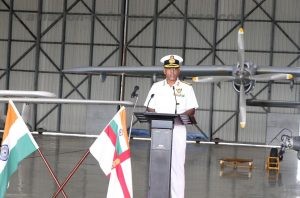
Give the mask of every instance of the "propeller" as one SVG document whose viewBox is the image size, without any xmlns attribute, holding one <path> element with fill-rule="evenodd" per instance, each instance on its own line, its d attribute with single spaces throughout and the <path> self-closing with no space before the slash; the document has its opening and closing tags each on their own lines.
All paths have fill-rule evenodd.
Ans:
<svg viewBox="0 0 300 198">
<path fill-rule="evenodd" d="M 240 83 L 239 102 L 239 114 L 240 126 L 241 128 L 245 128 L 246 124 L 246 104 L 245 89 L 244 85 L 243 78 L 245 75 L 245 65 L 244 67 L 245 61 L 245 57 L 244 38 L 244 32 L 243 28 L 240 28 L 238 32 L 238 37 L 237 41 L 238 47 L 238 59 L 240 71 L 238 72 L 240 79 Z"/>
<path fill-rule="evenodd" d="M 235 79 L 235 77 L 231 76 L 208 76 L 206 77 L 192 77 L 192 81 L 194 82 L 207 83 L 220 82 L 227 81 L 231 81 Z"/>
<path fill-rule="evenodd" d="M 217 83 L 227 81 L 232 81 L 234 89 L 239 93 L 239 113 L 240 127 L 243 128 L 246 126 L 246 94 L 251 91 L 254 87 L 256 81 L 260 81 L 283 80 L 288 80 L 293 79 L 293 75 L 285 73 L 268 73 L 256 75 L 257 66 L 250 62 L 245 62 L 245 57 L 244 34 L 244 29 L 240 28 L 238 31 L 237 41 L 238 51 L 238 62 L 236 68 L 233 67 L 232 76 L 216 76 L 194 77 L 192 79 L 193 82 L 210 83 Z"/>
<path fill-rule="evenodd" d="M 245 128 L 246 124 L 246 104 L 245 91 L 243 82 L 241 81 L 240 87 L 239 100 L 239 114 L 240 126 L 241 128 Z"/>
<path fill-rule="evenodd" d="M 243 73 L 244 71 L 245 56 L 244 39 L 244 32 L 243 28 L 240 28 L 238 32 L 238 37 L 237 41 L 238 47 L 238 60 L 241 72 Z"/>
<path fill-rule="evenodd" d="M 293 75 L 291 74 L 277 73 L 279 74 L 265 74 L 255 75 L 250 78 L 253 80 L 258 81 L 262 81 L 279 80 L 289 80 L 293 79 Z"/>
</svg>

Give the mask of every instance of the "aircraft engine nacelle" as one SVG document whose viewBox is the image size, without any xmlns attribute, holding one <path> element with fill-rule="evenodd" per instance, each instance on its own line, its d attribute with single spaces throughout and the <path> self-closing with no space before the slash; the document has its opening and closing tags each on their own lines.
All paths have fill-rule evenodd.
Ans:
<svg viewBox="0 0 300 198">
<path fill-rule="evenodd" d="M 255 83 L 256 82 L 252 81 L 249 80 L 248 82 L 244 82 L 245 93 L 247 94 L 248 93 L 254 88 L 255 84 Z M 233 82 L 233 87 L 235 91 L 240 92 L 240 82 L 234 81 Z"/>
<path fill-rule="evenodd" d="M 288 146 L 289 148 L 299 152 L 300 150 L 300 136 L 296 136 L 292 138 L 289 143 L 290 143 Z"/>
<path fill-rule="evenodd" d="M 285 135 L 284 135 L 281 137 L 282 141 L 281 150 L 283 155 L 285 148 L 291 149 L 297 151 L 297 157 L 300 161 L 300 136 L 296 136 L 292 137 Z"/>
<path fill-rule="evenodd" d="M 237 67 L 232 71 L 233 76 L 235 76 L 235 80 L 233 82 L 233 87 L 235 91 L 240 92 L 240 88 L 241 82 L 243 82 L 246 95 L 248 93 L 254 88 L 255 84 L 255 80 L 252 79 L 251 76 L 255 75 L 257 67 L 256 65 L 250 62 L 245 62 L 243 70 L 242 69 L 238 63 Z"/>
</svg>

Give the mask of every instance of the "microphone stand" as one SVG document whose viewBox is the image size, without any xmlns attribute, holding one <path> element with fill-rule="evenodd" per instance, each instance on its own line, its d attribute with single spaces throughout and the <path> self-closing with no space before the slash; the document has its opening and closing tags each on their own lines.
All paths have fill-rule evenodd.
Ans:
<svg viewBox="0 0 300 198">
<path fill-rule="evenodd" d="M 131 117 L 131 119 L 129 131 L 129 135 L 128 138 L 129 136 L 128 143 L 129 143 L 131 138 L 131 134 L 132 128 L 133 123 L 134 111 L 135 110 L 138 99 L 138 94 L 136 94 L 136 98 L 133 109 Z"/>
</svg>

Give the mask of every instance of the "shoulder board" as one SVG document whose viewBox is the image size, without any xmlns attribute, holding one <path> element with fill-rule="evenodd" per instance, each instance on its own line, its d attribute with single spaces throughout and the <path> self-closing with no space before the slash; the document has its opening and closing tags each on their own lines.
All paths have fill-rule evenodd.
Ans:
<svg viewBox="0 0 300 198">
<path fill-rule="evenodd" d="M 181 82 L 190 86 L 192 86 L 192 84 L 184 81 L 181 81 Z"/>
</svg>

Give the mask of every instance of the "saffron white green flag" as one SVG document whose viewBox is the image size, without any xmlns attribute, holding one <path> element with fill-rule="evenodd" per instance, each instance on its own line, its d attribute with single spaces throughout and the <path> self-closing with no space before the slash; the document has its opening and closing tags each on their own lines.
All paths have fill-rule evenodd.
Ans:
<svg viewBox="0 0 300 198">
<path fill-rule="evenodd" d="M 9 102 L 4 131 L 2 141 L 0 161 L 0 198 L 4 197 L 7 189 L 10 178 L 17 169 L 20 162 L 30 154 L 38 149 L 38 146 L 25 123 L 16 108 L 13 102 L 10 100 Z"/>
<path fill-rule="evenodd" d="M 133 194 L 132 185 L 132 175 L 130 153 L 130 148 L 129 148 L 127 131 L 126 122 L 126 114 L 125 107 L 121 107 L 121 108 L 109 123 L 104 129 L 95 141 L 91 146 L 90 149 L 91 154 L 97 159 L 101 168 L 106 175 L 110 177 L 109 184 L 107 194 L 107 198 L 132 198 Z"/>
</svg>

